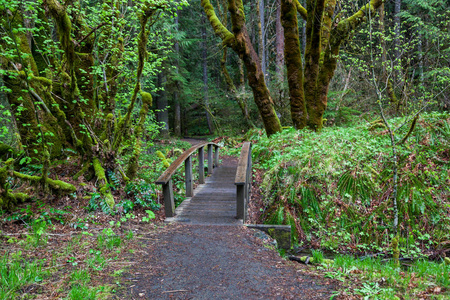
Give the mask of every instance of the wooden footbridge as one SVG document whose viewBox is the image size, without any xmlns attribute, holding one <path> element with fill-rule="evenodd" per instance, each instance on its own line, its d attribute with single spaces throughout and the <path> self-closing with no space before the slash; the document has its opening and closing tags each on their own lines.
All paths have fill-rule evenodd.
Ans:
<svg viewBox="0 0 450 300">
<path fill-rule="evenodd" d="M 193 146 L 187 150 L 176 160 L 170 166 L 155 182 L 162 185 L 164 198 L 166 219 L 167 222 L 181 222 L 187 224 L 210 224 L 233 225 L 241 225 L 245 222 L 247 215 L 247 206 L 250 194 L 252 161 L 251 156 L 251 143 L 247 142 L 243 144 L 239 161 L 227 160 L 224 164 L 219 166 L 219 145 L 211 142 L 205 142 Z M 185 169 L 185 181 L 186 199 L 175 209 L 173 193 L 172 177 L 178 168 L 184 165 Z M 198 187 L 194 190 L 192 158 L 195 154 L 198 159 L 198 168 L 194 171 L 198 172 Z M 207 165 L 205 165 L 205 148 L 206 150 Z M 207 177 L 205 177 L 205 167 L 207 167 Z"/>
</svg>

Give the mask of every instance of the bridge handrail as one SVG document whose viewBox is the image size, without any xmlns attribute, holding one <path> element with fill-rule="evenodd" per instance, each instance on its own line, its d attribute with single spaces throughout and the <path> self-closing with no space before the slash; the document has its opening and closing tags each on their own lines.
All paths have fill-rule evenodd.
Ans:
<svg viewBox="0 0 450 300">
<path fill-rule="evenodd" d="M 208 173 L 211 173 L 214 167 L 219 165 L 219 150 L 220 146 L 218 144 L 211 142 L 205 142 L 193 146 L 187 150 L 173 162 L 159 178 L 154 182 L 157 184 L 162 184 L 163 189 L 165 208 L 165 213 L 166 217 L 173 217 L 175 213 L 175 209 L 173 193 L 172 177 L 176 171 L 184 162 L 185 168 L 186 197 L 193 197 L 192 156 L 195 151 L 198 150 L 199 166 L 199 183 L 204 183 L 204 147 L 207 146 L 208 169 Z M 213 148 L 215 148 L 214 155 L 214 162 L 213 159 Z"/>
<path fill-rule="evenodd" d="M 236 211 L 238 219 L 242 219 L 245 224 L 247 216 L 247 208 L 251 187 L 252 160 L 251 151 L 251 142 L 245 142 L 242 147 L 237 169 L 235 180 L 236 190 Z"/>
</svg>

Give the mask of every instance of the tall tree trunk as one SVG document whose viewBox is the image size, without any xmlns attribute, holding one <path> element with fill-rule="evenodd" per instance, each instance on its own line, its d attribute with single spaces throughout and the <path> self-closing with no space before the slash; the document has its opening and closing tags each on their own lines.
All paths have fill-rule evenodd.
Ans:
<svg viewBox="0 0 450 300">
<path fill-rule="evenodd" d="M 305 59 L 306 45 L 306 20 L 303 20 L 302 18 L 302 27 L 301 25 L 302 31 L 302 51 L 303 59 Z M 306 6 L 306 0 L 301 1 L 303 2 L 302 4 Z"/>
<path fill-rule="evenodd" d="M 306 127 L 307 116 L 305 102 L 305 98 L 303 86 L 302 57 L 300 47 L 297 13 L 296 8 L 290 0 L 281 0 L 281 16 L 283 21 L 285 48 L 285 56 L 290 97 L 291 116 L 293 124 L 296 129 L 300 129 Z"/>
<path fill-rule="evenodd" d="M 264 0 L 259 0 L 258 7 L 259 19 L 258 23 L 260 38 L 259 56 L 261 59 L 261 66 L 264 77 L 267 83 L 268 76 L 267 71 L 267 55 L 266 38 L 265 9 Z"/>
<path fill-rule="evenodd" d="M 283 69 L 284 71 L 284 31 L 283 27 L 281 23 L 282 16 L 281 15 L 281 0 L 277 0 L 276 19 L 276 74 L 277 80 L 280 84 L 283 80 L 284 74 Z"/>
<path fill-rule="evenodd" d="M 401 9 L 401 0 L 395 0 L 394 11 L 395 16 L 394 17 L 394 35 L 395 33 L 394 40 L 394 50 L 395 58 L 394 67 L 396 71 L 395 72 L 397 79 L 401 87 L 403 82 L 402 78 L 401 61 L 401 47 L 400 43 L 401 25 L 401 19 L 399 13 L 400 15 Z"/>
<path fill-rule="evenodd" d="M 175 84 L 175 87 L 173 95 L 174 105 L 174 134 L 179 137 L 181 136 L 181 108 L 178 91 L 179 91 L 179 85 L 178 80 Z M 174 45 L 176 58 L 175 59 L 175 71 L 178 75 L 179 71 L 179 55 L 180 49 L 178 40 L 176 40 Z M 176 30 L 177 32 L 179 29 L 179 18 L 178 16 L 179 12 L 178 9 L 176 13 L 178 15 L 174 18 Z"/>
<path fill-rule="evenodd" d="M 160 131 L 161 135 L 164 137 L 168 137 L 169 133 L 169 129 L 168 106 L 168 101 L 167 94 L 164 88 L 165 86 L 166 81 L 166 77 L 164 73 L 160 72 L 157 76 L 157 86 L 162 89 L 158 92 L 158 96 L 156 98 L 156 105 L 158 110 L 157 115 L 157 120 L 161 123 L 162 127 Z"/>
<path fill-rule="evenodd" d="M 323 14 L 325 7 L 325 0 L 316 0 L 318 1 L 307 0 L 307 12 L 308 10 L 306 29 L 306 44 L 304 78 L 304 84 L 305 100 L 308 113 L 308 126 L 312 129 L 318 131 L 322 128 L 322 120 L 323 112 L 325 109 L 317 94 L 317 81 L 319 74 L 320 67 L 321 47 L 322 43 L 321 38 L 321 33 L 323 21 Z"/>
<path fill-rule="evenodd" d="M 202 34 L 202 60 L 203 82 L 203 102 L 205 109 L 206 118 L 209 132 L 209 135 L 213 133 L 214 129 L 211 117 L 211 111 L 209 106 L 208 85 L 207 61 L 207 42 L 206 21 L 206 17 L 204 13 L 202 13 L 202 30 L 201 28 Z"/>
<path fill-rule="evenodd" d="M 392 82 L 392 78 L 387 74 L 387 66 L 386 68 L 387 60 L 386 40 L 385 35 L 385 8 L 384 3 L 380 6 L 380 24 L 381 40 L 380 42 L 382 50 L 381 60 L 382 66 L 382 79 L 386 86 L 387 94 L 391 103 L 396 106 L 397 100 Z"/>
<path fill-rule="evenodd" d="M 423 36 L 420 31 L 420 28 L 417 33 L 418 35 L 418 50 L 419 68 L 419 78 L 421 86 L 423 86 L 424 80 L 424 71 L 423 52 Z"/>
</svg>

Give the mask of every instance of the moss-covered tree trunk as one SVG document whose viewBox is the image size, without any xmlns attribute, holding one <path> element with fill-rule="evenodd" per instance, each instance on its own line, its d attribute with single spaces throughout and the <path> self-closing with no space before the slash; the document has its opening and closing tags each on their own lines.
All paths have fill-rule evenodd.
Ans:
<svg viewBox="0 0 450 300">
<path fill-rule="evenodd" d="M 217 35 L 222 39 L 223 45 L 232 48 L 239 56 L 242 59 L 247 70 L 247 79 L 253 93 L 254 99 L 264 124 L 267 135 L 271 135 L 281 131 L 281 124 L 275 112 L 272 99 L 269 91 L 265 83 L 265 79 L 261 67 L 261 62 L 251 42 L 246 28 L 243 4 L 241 0 L 228 0 L 228 8 L 231 16 L 232 32 L 227 29 L 218 18 L 209 0 L 202 0 L 201 3 L 204 9 L 208 19 Z"/>
<path fill-rule="evenodd" d="M 139 14 L 141 28 L 138 38 L 138 59 L 137 78 L 126 113 L 121 119 L 120 112 L 115 109 L 115 96 L 118 90 L 117 79 L 124 41 L 119 35 L 124 31 L 112 26 L 125 26 L 123 22 L 116 21 L 120 16 L 117 3 L 107 2 L 103 7 L 106 16 L 96 28 L 91 28 L 86 25 L 82 14 L 76 14 L 72 8 L 79 4 L 70 2 L 62 4 L 57 0 L 44 0 L 43 4 L 49 20 L 42 14 L 37 15 L 45 26 L 55 26 L 59 43 L 54 45 L 61 51 L 52 54 L 51 60 L 35 62 L 35 56 L 43 56 L 42 52 L 32 51 L 24 29 L 23 10 L 22 4 L 18 2 L 7 8 L 0 7 L 0 26 L 6 30 L 0 32 L 0 65 L 7 72 L 2 74 L 2 81 L 11 89 L 6 94 L 16 118 L 20 139 L 36 157 L 44 157 L 42 172 L 42 176 L 32 176 L 11 171 L 0 173 L 36 183 L 51 192 L 57 191 L 74 192 L 74 186 L 49 178 L 49 157 L 61 155 L 64 146 L 78 152 L 80 160 L 80 170 L 74 177 L 87 173 L 95 175 L 99 188 L 106 202 L 113 207 L 114 201 L 109 187 L 106 169 L 114 170 L 116 156 L 126 136 L 134 142 L 135 148 L 127 172 L 128 178 L 135 177 L 141 144 L 140 138 L 152 100 L 150 94 L 142 91 L 140 82 L 144 64 L 147 57 L 148 29 L 148 21 L 155 12 L 164 8 L 165 3 L 146 3 Z M 34 49 L 45 49 L 45 38 L 32 38 Z M 2 198 L 11 200 L 13 197 L 6 187 L 0 187 Z M 120 37 L 112 44 L 101 40 L 111 36 L 116 33 Z M 108 56 L 108 63 L 101 65 L 102 72 L 95 72 L 94 67 L 98 66 L 98 60 L 105 60 Z M 105 35 L 95 38 L 94 32 L 103 26 Z M 142 100 L 142 105 L 137 115 L 135 107 L 139 95 Z M 39 71 L 38 67 L 48 69 Z M 88 180 L 93 176 L 85 176 Z M 3 41 L 15 41 L 7 43 Z"/>
<path fill-rule="evenodd" d="M 285 32 L 285 58 L 288 71 L 288 79 L 291 98 L 302 99 L 298 85 L 303 81 L 304 93 L 304 101 L 306 108 L 305 116 L 309 128 L 319 132 L 323 126 L 323 117 L 327 104 L 328 88 L 337 66 L 337 61 L 341 44 L 346 40 L 352 31 L 365 21 L 368 13 L 373 14 L 383 2 L 382 0 L 372 0 L 353 15 L 340 21 L 336 24 L 332 24 L 335 9 L 339 1 L 333 0 L 306 0 L 306 10 L 298 0 L 282 0 L 282 18 L 285 31 L 291 30 L 291 34 Z M 306 22 L 306 39 L 305 62 L 302 70 L 301 63 L 301 52 L 296 50 L 299 48 L 298 33 L 294 33 L 298 26 L 298 22 L 293 13 L 293 7 Z M 302 128 L 296 120 L 300 105 L 300 100 L 296 100 L 299 104 L 291 106 L 291 112 L 294 125 L 298 128 Z M 300 74 L 296 73 L 296 68 Z"/>
<path fill-rule="evenodd" d="M 281 17 L 283 21 L 282 23 L 284 30 L 284 41 L 285 61 L 287 69 L 287 77 L 289 88 L 290 100 L 291 116 L 293 124 L 296 129 L 300 129 L 306 127 L 307 115 L 303 85 L 302 56 L 300 48 L 297 14 L 297 9 L 291 0 L 281 0 Z"/>
</svg>

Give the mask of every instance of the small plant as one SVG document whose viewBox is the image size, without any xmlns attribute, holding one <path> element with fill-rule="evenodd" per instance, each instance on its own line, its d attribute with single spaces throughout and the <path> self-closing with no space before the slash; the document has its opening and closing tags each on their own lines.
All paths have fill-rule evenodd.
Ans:
<svg viewBox="0 0 450 300">
<path fill-rule="evenodd" d="M 133 239 L 134 235 L 133 231 L 131 230 L 129 230 L 126 235 L 126 239 L 129 240 Z"/>
<path fill-rule="evenodd" d="M 374 282 L 370 283 L 363 283 L 363 287 L 354 289 L 356 293 L 357 294 L 363 296 L 365 300 L 368 299 L 379 299 L 376 297 L 382 290 L 377 282 L 373 283 Z"/>
<path fill-rule="evenodd" d="M 47 242 L 47 238 L 45 235 L 48 225 L 46 221 L 42 219 L 36 219 L 31 222 L 32 235 L 27 237 L 27 239 L 31 241 L 35 247 L 46 244 Z"/>
<path fill-rule="evenodd" d="M 90 257 L 88 258 L 86 262 L 88 266 L 89 267 L 94 270 L 97 271 L 102 271 L 106 264 L 106 260 L 102 254 L 103 253 L 99 250 L 90 249 L 89 252 Z"/>
<path fill-rule="evenodd" d="M 142 220 L 144 222 L 148 222 L 152 219 L 155 219 L 156 216 L 155 216 L 154 212 L 150 210 L 146 210 L 145 212 L 147 213 L 148 217 L 143 217 Z"/>
<path fill-rule="evenodd" d="M 88 299 L 88 300 L 92 299 L 93 300 L 97 299 L 97 295 L 99 292 L 99 290 L 95 288 L 92 288 L 82 285 L 83 286 L 75 285 L 70 291 L 68 295 L 67 299 L 74 300 L 83 300 Z"/>
<path fill-rule="evenodd" d="M 319 264 L 321 264 L 324 260 L 323 253 L 322 251 L 313 249 L 312 251 L 312 255 L 314 263 Z"/>
<path fill-rule="evenodd" d="M 112 211 L 111 208 L 102 197 L 100 193 L 98 192 L 93 192 L 91 195 L 91 197 L 87 208 L 90 212 L 98 210 L 100 207 L 104 214 L 111 214 Z"/>
<path fill-rule="evenodd" d="M 102 231 L 102 233 L 97 236 L 97 245 L 99 249 L 102 249 L 106 247 L 108 249 L 113 249 L 118 247 L 122 244 L 122 240 L 120 236 L 116 235 L 112 229 L 113 228 L 107 228 Z"/>
<path fill-rule="evenodd" d="M 76 284 L 83 285 L 89 283 L 91 279 L 90 274 L 87 269 L 81 269 L 79 270 L 75 270 L 70 276 L 70 280 L 72 284 Z"/>
</svg>

